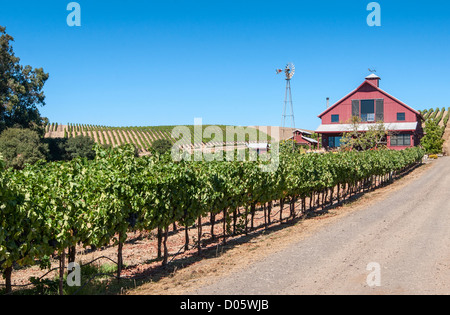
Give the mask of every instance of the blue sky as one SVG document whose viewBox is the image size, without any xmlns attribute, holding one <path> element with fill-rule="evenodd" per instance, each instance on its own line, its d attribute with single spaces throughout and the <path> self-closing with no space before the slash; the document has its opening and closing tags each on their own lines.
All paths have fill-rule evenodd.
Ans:
<svg viewBox="0 0 450 315">
<path fill-rule="evenodd" d="M 359 85 L 369 73 L 368 68 L 375 68 L 381 79 L 380 87 L 416 109 L 450 106 L 449 72 L 450 66 L 450 5 L 443 1 L 378 1 L 381 7 L 381 27 L 369 27 L 366 22 L 368 1 L 308 1 L 198 0 L 130 1 L 78 0 L 81 7 L 81 27 L 69 27 L 66 22 L 68 1 L 1 1 L 0 25 L 7 27 L 7 32 L 15 38 L 14 49 L 22 64 L 43 68 L 51 75 L 45 87 L 46 105 L 40 112 L 52 121 L 64 124 L 68 122 L 114 126 L 137 126 L 193 124 L 194 118 L 201 117 L 204 124 L 249 125 L 280 125 L 284 98 L 285 80 L 275 74 L 275 69 L 284 67 L 287 62 L 294 62 L 297 72 L 291 83 L 293 96 L 296 128 L 316 129 L 321 122 L 317 117 L 326 107 L 326 96 L 335 102 Z"/>
</svg>

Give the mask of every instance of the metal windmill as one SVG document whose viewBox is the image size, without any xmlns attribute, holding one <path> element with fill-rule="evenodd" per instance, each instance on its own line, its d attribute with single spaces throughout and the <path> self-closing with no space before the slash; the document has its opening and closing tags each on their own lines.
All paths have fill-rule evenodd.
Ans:
<svg viewBox="0 0 450 315">
<path fill-rule="evenodd" d="M 295 123 L 293 107 L 291 88 L 291 86 L 290 82 L 295 73 L 295 68 L 294 64 L 290 63 L 288 63 L 285 68 L 284 72 L 286 76 L 286 85 L 285 98 L 282 119 L 282 124 L 281 122 L 282 127 L 290 127 L 295 128 Z M 284 71 L 280 69 L 277 69 L 276 72 L 278 74 Z M 286 120 L 289 119 L 290 126 L 286 126 Z"/>
</svg>

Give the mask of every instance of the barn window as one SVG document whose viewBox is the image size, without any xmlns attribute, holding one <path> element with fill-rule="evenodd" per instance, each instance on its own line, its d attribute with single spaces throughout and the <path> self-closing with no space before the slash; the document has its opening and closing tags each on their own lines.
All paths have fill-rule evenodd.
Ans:
<svg viewBox="0 0 450 315">
<path fill-rule="evenodd" d="M 397 115 L 397 121 L 405 121 L 405 113 L 403 112 L 398 112 Z"/>
<path fill-rule="evenodd" d="M 371 121 L 375 121 L 375 100 L 361 100 L 361 121 L 366 122 Z"/>
<path fill-rule="evenodd" d="M 338 137 L 331 136 L 333 137 L 329 137 L 329 148 L 337 148 L 341 146 L 341 141 L 342 137 L 340 136 L 336 136 Z"/>
<path fill-rule="evenodd" d="M 399 134 L 395 135 L 392 135 L 390 138 L 390 142 L 391 146 L 410 146 L 411 142 L 410 134 Z"/>
<path fill-rule="evenodd" d="M 335 115 L 331 115 L 331 122 L 334 123 L 338 123 L 339 121 L 339 115 L 337 114 Z"/>
</svg>

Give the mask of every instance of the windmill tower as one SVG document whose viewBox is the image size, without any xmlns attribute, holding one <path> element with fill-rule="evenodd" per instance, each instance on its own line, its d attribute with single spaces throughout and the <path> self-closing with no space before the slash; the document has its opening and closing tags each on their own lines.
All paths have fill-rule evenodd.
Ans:
<svg viewBox="0 0 450 315">
<path fill-rule="evenodd" d="M 293 107 L 291 88 L 291 83 L 290 85 L 291 80 L 295 73 L 295 67 L 291 62 L 285 66 L 284 72 L 286 76 L 286 86 L 284 106 L 283 111 L 282 118 L 281 127 L 288 127 L 295 128 L 295 123 Z M 277 69 L 277 74 L 278 74 L 284 71 L 280 69 Z"/>
</svg>

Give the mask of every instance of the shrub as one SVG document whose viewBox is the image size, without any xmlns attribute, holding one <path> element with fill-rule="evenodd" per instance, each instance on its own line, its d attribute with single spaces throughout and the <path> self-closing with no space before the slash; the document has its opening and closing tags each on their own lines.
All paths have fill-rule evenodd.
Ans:
<svg viewBox="0 0 450 315">
<path fill-rule="evenodd" d="M 442 152 L 443 145 L 444 141 L 442 138 L 442 129 L 434 119 L 430 119 L 426 121 L 424 130 L 425 134 L 421 141 L 421 144 L 425 150 L 429 154 L 438 154 Z"/>
<path fill-rule="evenodd" d="M 38 132 L 30 129 L 14 128 L 9 128 L 0 134 L 0 152 L 3 156 L 5 161 L 6 167 L 12 167 L 16 169 L 22 169 L 27 164 L 32 164 L 42 159 L 46 159 L 49 152 L 48 145 L 42 142 Z"/>
<path fill-rule="evenodd" d="M 93 148 L 95 144 L 94 140 L 90 137 L 80 135 L 75 137 L 68 139 L 65 147 L 66 155 L 66 159 L 70 160 L 77 157 L 85 157 L 89 159 L 95 159 L 95 152 Z"/>
<path fill-rule="evenodd" d="M 42 141 L 47 144 L 49 149 L 47 157 L 48 162 L 49 161 L 55 161 L 68 160 L 67 154 L 66 151 L 66 147 L 68 139 L 66 138 L 47 138 Z"/>
<path fill-rule="evenodd" d="M 158 139 L 152 143 L 152 149 L 153 149 L 160 154 L 163 154 L 171 150 L 172 146 L 172 144 L 169 140 L 165 139 Z"/>
</svg>

